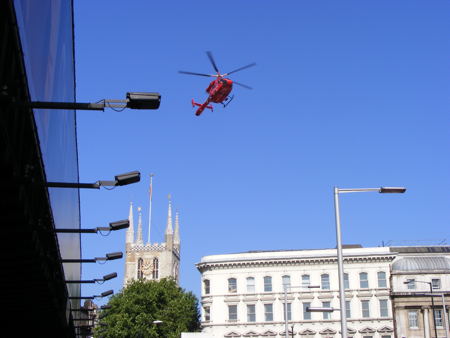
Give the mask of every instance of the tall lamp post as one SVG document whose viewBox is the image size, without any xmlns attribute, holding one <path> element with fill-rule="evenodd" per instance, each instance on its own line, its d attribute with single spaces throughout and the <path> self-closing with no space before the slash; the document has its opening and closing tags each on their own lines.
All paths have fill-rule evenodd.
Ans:
<svg viewBox="0 0 450 338">
<path fill-rule="evenodd" d="M 430 289 L 430 294 L 432 305 L 432 311 L 434 324 L 434 328 L 435 336 L 438 337 L 437 333 L 436 320 L 435 311 L 434 306 L 435 308 L 434 302 L 433 289 L 432 282 L 422 281 L 412 280 L 408 280 L 403 283 L 408 285 L 414 283 L 421 283 L 428 284 Z M 443 303 L 443 312 L 442 316 L 444 317 L 444 326 L 446 337 L 447 338 L 448 338 L 448 330 L 447 317 L 445 303 L 445 299 L 444 294 L 441 294 L 442 299 Z"/>
<path fill-rule="evenodd" d="M 341 328 L 342 338 L 347 338 L 347 328 L 345 306 L 345 293 L 344 282 L 343 259 L 342 249 L 341 228 L 340 220 L 339 199 L 339 194 L 342 193 L 367 192 L 392 193 L 404 193 L 406 190 L 406 188 L 400 187 L 391 187 L 369 188 L 358 188 L 344 189 L 336 187 L 334 189 L 335 217 L 336 221 L 336 230 L 337 252 L 338 265 L 339 285 L 339 289 L 341 320 Z"/>
</svg>

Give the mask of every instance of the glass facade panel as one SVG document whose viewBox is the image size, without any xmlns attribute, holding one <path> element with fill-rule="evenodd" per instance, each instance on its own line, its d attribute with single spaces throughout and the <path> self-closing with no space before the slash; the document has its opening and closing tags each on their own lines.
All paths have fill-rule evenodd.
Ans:
<svg viewBox="0 0 450 338">
<path fill-rule="evenodd" d="M 14 4 L 25 66 L 29 92 L 32 101 L 58 101 L 75 102 L 75 75 L 72 1 L 38 1 L 16 0 Z M 68 182 L 78 182 L 79 178 L 76 130 L 76 113 L 72 110 L 52 110 L 34 109 L 34 115 L 45 172 L 47 181 Z M 79 189 L 67 189 L 49 188 L 49 194 L 53 217 L 56 228 L 80 228 Z M 58 234 L 58 239 L 61 257 L 77 259 L 81 256 L 80 234 Z M 64 264 L 64 272 L 67 280 L 81 280 L 81 267 L 79 263 Z M 69 296 L 80 296 L 80 285 L 75 283 L 67 284 Z"/>
</svg>

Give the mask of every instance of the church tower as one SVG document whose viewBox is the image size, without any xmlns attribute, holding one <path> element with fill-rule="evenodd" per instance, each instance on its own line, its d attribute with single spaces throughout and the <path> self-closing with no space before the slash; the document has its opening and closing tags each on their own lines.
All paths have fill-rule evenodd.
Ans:
<svg viewBox="0 0 450 338">
<path fill-rule="evenodd" d="M 142 208 L 138 206 L 138 223 L 137 232 L 135 238 L 134 219 L 134 212 L 133 203 L 130 203 L 129 216 L 130 225 L 126 234 L 126 250 L 124 286 L 132 280 L 140 279 L 153 280 L 157 280 L 167 277 L 173 277 L 178 283 L 179 277 L 180 253 L 179 214 L 175 213 L 175 231 L 173 227 L 172 202 L 169 194 L 167 220 L 164 237 L 166 242 L 160 243 L 152 243 L 150 242 L 144 243 L 142 229 Z M 149 209 L 151 215 L 151 199 Z M 149 233 L 150 231 L 150 225 L 151 219 L 149 219 Z M 150 240 L 150 233 L 148 237 Z"/>
</svg>

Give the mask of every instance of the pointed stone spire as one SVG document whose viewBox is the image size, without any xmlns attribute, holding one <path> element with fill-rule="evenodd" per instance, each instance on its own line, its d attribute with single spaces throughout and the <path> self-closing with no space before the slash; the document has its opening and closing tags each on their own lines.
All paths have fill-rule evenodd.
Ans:
<svg viewBox="0 0 450 338">
<path fill-rule="evenodd" d="M 133 208 L 133 204 L 134 203 L 130 202 L 129 216 L 128 217 L 129 222 L 129 226 L 126 233 L 126 243 L 128 243 L 130 244 L 134 243 L 134 223 Z"/>
<path fill-rule="evenodd" d="M 180 247 L 180 242 L 179 225 L 179 213 L 180 212 L 176 211 L 175 218 L 175 226 L 174 237 L 173 242 L 174 240 L 174 246 L 178 248 Z"/>
<path fill-rule="evenodd" d="M 166 235 L 171 234 L 173 234 L 172 219 L 172 209 L 171 200 L 171 196 L 169 193 L 168 197 L 169 201 L 168 211 L 167 224 L 165 232 Z"/>
<path fill-rule="evenodd" d="M 136 243 L 139 245 L 143 245 L 142 228 L 142 218 L 141 207 L 138 207 L 138 225 L 137 234 Z"/>
</svg>

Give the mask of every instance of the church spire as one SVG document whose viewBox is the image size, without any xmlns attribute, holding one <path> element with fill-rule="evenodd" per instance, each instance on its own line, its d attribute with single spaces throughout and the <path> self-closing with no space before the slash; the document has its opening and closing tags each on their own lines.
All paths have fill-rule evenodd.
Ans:
<svg viewBox="0 0 450 338">
<path fill-rule="evenodd" d="M 129 216 L 128 217 L 129 222 L 129 226 L 126 233 L 126 243 L 128 243 L 130 244 L 134 243 L 134 223 L 133 208 L 133 204 L 134 203 L 130 202 Z"/>
<path fill-rule="evenodd" d="M 172 207 L 171 200 L 171 196 L 169 193 L 168 197 L 169 201 L 168 211 L 167 224 L 165 232 L 166 235 L 173 234 L 172 219 Z"/>
<path fill-rule="evenodd" d="M 175 218 L 175 223 L 174 240 L 174 246 L 178 248 L 179 248 L 180 244 L 179 224 L 179 213 L 180 212 L 176 211 Z"/>
<path fill-rule="evenodd" d="M 138 225 L 137 236 L 136 241 L 138 245 L 143 245 L 142 228 L 142 218 L 141 207 L 138 207 Z"/>
</svg>

